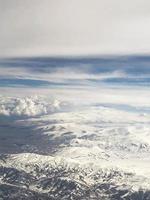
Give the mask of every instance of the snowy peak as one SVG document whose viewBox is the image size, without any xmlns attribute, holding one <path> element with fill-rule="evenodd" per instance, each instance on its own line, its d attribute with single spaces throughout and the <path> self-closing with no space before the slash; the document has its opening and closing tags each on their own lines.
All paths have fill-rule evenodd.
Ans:
<svg viewBox="0 0 150 200">
<path fill-rule="evenodd" d="M 142 191 L 142 196 L 148 199 L 150 196 L 150 192 L 145 189 L 139 189 L 140 182 L 145 181 L 148 185 L 148 180 L 142 177 L 136 177 L 135 174 L 131 173 L 124 172 L 117 169 L 109 168 L 100 168 L 95 170 L 89 166 L 83 167 L 73 164 L 71 166 L 67 159 L 62 161 L 58 158 L 54 158 L 47 156 L 42 156 L 34 154 L 21 154 L 19 155 L 8 156 L 1 157 L 0 172 L 0 182 L 3 195 L 9 195 L 10 200 L 15 192 L 16 198 L 17 200 L 22 192 L 25 196 L 24 200 L 25 199 L 31 198 L 30 195 L 41 197 L 44 199 L 96 199 L 94 198 L 100 199 L 105 197 L 105 199 L 132 199 L 134 200 L 139 199 Z M 11 194 L 4 192 L 7 190 L 11 190 L 13 192 Z"/>
</svg>

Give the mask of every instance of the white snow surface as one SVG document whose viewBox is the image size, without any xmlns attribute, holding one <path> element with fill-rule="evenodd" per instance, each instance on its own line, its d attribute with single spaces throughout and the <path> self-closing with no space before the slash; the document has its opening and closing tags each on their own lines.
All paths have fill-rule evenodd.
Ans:
<svg viewBox="0 0 150 200">
<path fill-rule="evenodd" d="M 30 153 L 14 155 L 10 156 L 6 163 L 1 162 L 2 165 L 8 165 L 27 170 L 31 170 L 30 167 L 25 169 L 26 163 L 30 166 L 37 164 L 42 168 L 48 164 L 52 165 L 53 164 L 58 166 L 65 162 L 67 166 L 78 166 L 84 169 L 91 169 L 94 173 L 100 169 L 111 171 L 113 169 L 131 173 L 135 174 L 135 178 L 128 180 L 128 184 L 136 188 L 150 188 L 150 114 L 148 113 L 137 112 L 130 110 L 120 109 L 104 106 L 84 106 L 65 111 L 59 108 L 64 104 L 56 100 L 54 100 L 48 103 L 33 97 L 35 98 L 15 99 L 1 99 L 0 104 L 0 111 L 1 115 L 23 115 L 30 116 L 30 118 L 17 120 L 16 124 L 27 127 L 34 124 L 34 130 L 42 132 L 43 135 L 48 135 L 50 140 L 52 139 L 56 141 L 61 139 L 62 142 L 58 146 L 54 154 L 48 156 L 32 154 Z"/>
</svg>

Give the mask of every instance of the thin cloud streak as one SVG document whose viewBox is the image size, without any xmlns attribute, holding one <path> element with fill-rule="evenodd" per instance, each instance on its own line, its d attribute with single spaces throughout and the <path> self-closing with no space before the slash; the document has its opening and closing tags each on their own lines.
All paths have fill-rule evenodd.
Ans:
<svg viewBox="0 0 150 200">
<path fill-rule="evenodd" d="M 32 75 L 30 69 L 24 68 L 20 68 L 14 67 L 8 68 L 8 67 L 6 68 L 2 68 L 0 75 L 0 78 L 10 78 L 17 79 L 22 78 L 26 79 L 39 80 L 52 81 L 57 82 L 71 80 L 79 80 L 77 81 L 84 80 L 103 80 L 111 78 L 123 78 L 127 77 L 126 73 L 120 70 L 121 71 L 117 71 L 117 70 L 110 73 L 105 73 L 95 74 L 84 72 L 82 69 L 81 71 L 79 70 L 75 71 L 67 68 L 59 69 L 58 68 L 55 72 L 47 73 L 41 73 L 35 72 Z"/>
</svg>

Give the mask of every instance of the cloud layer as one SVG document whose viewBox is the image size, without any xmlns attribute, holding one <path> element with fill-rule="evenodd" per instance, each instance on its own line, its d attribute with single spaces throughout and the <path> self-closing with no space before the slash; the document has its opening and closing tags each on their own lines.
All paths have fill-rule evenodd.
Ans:
<svg viewBox="0 0 150 200">
<path fill-rule="evenodd" d="M 1 29 L 0 36 L 0 57 L 6 56 L 43 55 L 74 55 L 105 54 L 115 54 L 117 53 L 122 54 L 149 53 L 150 51 L 149 43 L 150 39 L 150 31 L 149 27 L 150 19 L 150 12 L 149 14 L 150 4 L 149 0 L 136 0 L 120 2 L 120 0 L 115 0 L 111 1 L 107 0 L 92 0 L 94 1 L 86 0 L 55 0 L 55 2 L 51 0 L 43 0 L 42 2 L 39 0 L 13 0 L 13 2 L 0 0 L 0 25 Z"/>
<path fill-rule="evenodd" d="M 10 59 L 0 60 L 0 67 L 1 70 L 0 75 L 0 87 L 15 87 L 19 86 L 24 87 L 61 87 L 78 87 L 99 86 L 104 85 L 109 87 L 116 86 L 114 87 L 123 86 L 127 87 L 132 86 L 136 87 L 139 86 L 145 86 L 145 87 L 150 85 L 150 70 L 149 66 L 150 62 L 150 57 L 146 56 L 125 56 L 123 57 L 112 57 L 90 58 L 78 58 L 74 59 L 64 58 L 48 58 L 40 57 L 36 58 L 34 57 L 30 58 Z"/>
<path fill-rule="evenodd" d="M 1 107 L 2 113 L 16 115 L 38 115 L 48 113 L 51 107 L 48 102 L 39 102 L 33 98 L 27 98 L 28 96 L 39 95 L 37 96 L 43 95 L 49 97 L 53 97 L 62 101 L 60 102 L 67 101 L 78 105 L 80 104 L 84 105 L 95 104 L 106 104 L 130 108 L 128 106 L 144 108 L 144 110 L 149 110 L 150 102 L 149 103 L 150 93 L 149 89 L 150 83 L 150 57 L 146 56 L 142 56 L 138 57 L 134 56 L 129 56 L 125 57 L 81 58 L 76 59 L 66 58 L 42 58 L 44 57 L 32 58 L 6 59 L 0 61 L 0 87 L 1 95 L 7 96 L 11 96 L 15 98 L 21 98 L 10 103 L 5 99 L 7 106 L 4 103 Z"/>
</svg>

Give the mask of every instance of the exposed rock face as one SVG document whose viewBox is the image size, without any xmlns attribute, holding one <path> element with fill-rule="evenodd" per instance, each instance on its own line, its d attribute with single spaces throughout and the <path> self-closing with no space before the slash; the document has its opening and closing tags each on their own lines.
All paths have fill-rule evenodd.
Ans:
<svg viewBox="0 0 150 200">
<path fill-rule="evenodd" d="M 17 199 L 15 200 L 26 199 L 32 200 L 37 199 L 42 200 L 50 199 L 55 200 L 59 199 L 86 200 L 104 199 L 117 200 L 123 199 L 128 200 L 132 199 L 133 200 L 141 199 L 148 200 L 150 199 L 150 190 L 138 189 L 137 191 L 133 190 L 132 186 L 132 182 L 136 182 L 137 179 L 142 181 L 143 177 L 136 177 L 135 174 L 115 170 L 115 169 L 107 170 L 109 169 L 101 169 L 94 171 L 94 169 L 90 168 L 83 169 L 76 165 L 69 165 L 66 161 L 56 160 L 47 156 L 39 156 L 32 154 L 22 154 L 21 156 L 11 157 L 3 157 L 1 164 L 0 171 L 0 198 L 4 199 Z M 39 163 L 34 161 L 34 157 L 39 158 Z M 14 168 L 12 166 L 16 163 Z M 18 163 L 19 159 L 21 161 Z"/>
</svg>

